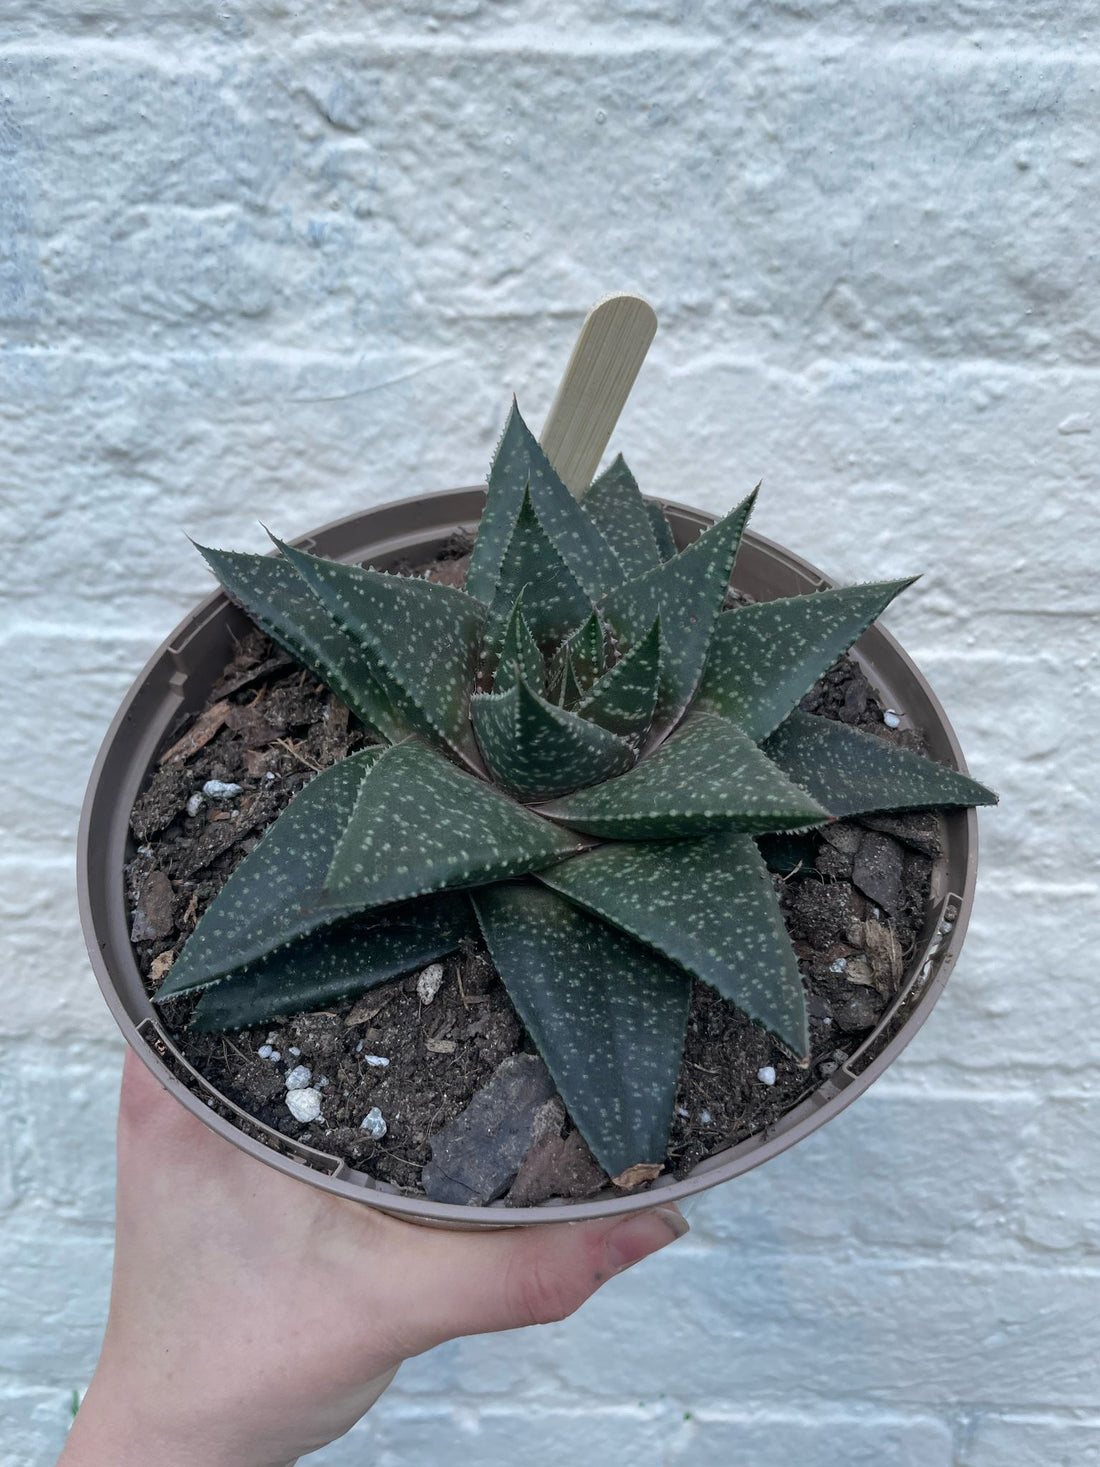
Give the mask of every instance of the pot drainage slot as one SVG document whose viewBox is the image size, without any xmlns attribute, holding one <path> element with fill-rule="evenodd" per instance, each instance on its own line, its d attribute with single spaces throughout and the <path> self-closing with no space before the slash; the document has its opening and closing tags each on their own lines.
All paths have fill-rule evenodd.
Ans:
<svg viewBox="0 0 1100 1467">
<path fill-rule="evenodd" d="M 942 899 L 935 916 L 932 936 L 919 961 L 873 1033 L 842 1068 L 848 1078 L 853 1079 L 869 1067 L 883 1052 L 907 1023 L 913 1011 L 933 989 L 937 992 L 945 985 L 951 966 L 945 962 L 959 915 L 963 908 L 963 899 L 952 891 Z"/>
</svg>

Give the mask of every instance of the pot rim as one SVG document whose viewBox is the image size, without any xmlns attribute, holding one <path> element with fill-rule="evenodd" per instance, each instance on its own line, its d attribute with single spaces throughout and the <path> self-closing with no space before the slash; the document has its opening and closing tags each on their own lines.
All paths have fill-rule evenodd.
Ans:
<svg viewBox="0 0 1100 1467">
<path fill-rule="evenodd" d="M 283 1136 L 231 1102 L 182 1057 L 148 998 L 130 941 L 121 862 L 129 842 L 128 821 L 134 798 L 158 749 L 185 710 L 186 649 L 242 616 L 219 588 L 201 601 L 168 635 L 139 672 L 106 732 L 90 776 L 79 825 L 77 863 L 78 906 L 91 963 L 108 1006 L 127 1041 L 163 1086 L 203 1122 L 243 1151 L 293 1177 L 416 1223 L 469 1230 L 601 1219 L 682 1201 L 765 1162 L 817 1130 L 864 1092 L 908 1044 L 935 1006 L 961 949 L 973 902 L 977 861 L 977 816 L 974 808 L 943 813 L 945 854 L 936 864 L 940 890 L 930 898 L 921 948 L 875 1028 L 839 1067 L 768 1128 L 702 1160 L 683 1179 L 659 1178 L 644 1191 L 578 1202 L 557 1199 L 534 1207 L 465 1206 L 409 1195 L 348 1165 L 343 1159 Z M 476 487 L 411 496 L 339 518 L 291 542 L 340 559 L 383 561 L 441 544 L 457 529 L 476 529 L 485 489 Z M 967 773 L 965 759 L 944 710 L 926 679 L 893 637 L 875 623 L 852 650 L 875 686 L 896 690 L 898 708 L 922 707 L 914 721 L 929 737 L 934 756 Z M 797 594 L 835 585 L 816 566 L 767 538 L 747 531 L 733 579 L 747 590 L 741 568 L 746 554 L 759 577 L 769 572 L 780 584 L 772 595 Z M 716 520 L 714 515 L 658 498 L 680 546 Z M 212 1108 L 214 1103 L 266 1137 L 259 1142 Z M 155 685 L 157 702 L 147 709 Z"/>
</svg>

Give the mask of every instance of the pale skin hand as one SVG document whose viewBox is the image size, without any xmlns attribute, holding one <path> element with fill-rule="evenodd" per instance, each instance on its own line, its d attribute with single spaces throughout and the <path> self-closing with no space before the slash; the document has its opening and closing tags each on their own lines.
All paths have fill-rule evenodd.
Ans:
<svg viewBox="0 0 1100 1467">
<path fill-rule="evenodd" d="M 119 1119 L 116 1251 L 109 1320 L 99 1363 L 58 1467 L 282 1467 L 345 1433 L 377 1399 L 402 1361 L 457 1336 L 550 1322 L 570 1315 L 611 1276 L 683 1234 L 688 1226 L 674 1207 L 660 1207 L 616 1221 L 470 1233 L 420 1228 L 298 1182 L 256 1161 L 211 1131 L 166 1093 L 131 1052 L 125 1060 Z"/>
</svg>

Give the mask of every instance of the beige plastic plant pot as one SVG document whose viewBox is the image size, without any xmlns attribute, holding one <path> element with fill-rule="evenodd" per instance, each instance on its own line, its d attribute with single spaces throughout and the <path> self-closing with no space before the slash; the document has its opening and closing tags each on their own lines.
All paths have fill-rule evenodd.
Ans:
<svg viewBox="0 0 1100 1467">
<path fill-rule="evenodd" d="M 104 996 L 126 1038 L 159 1080 L 195 1116 L 244 1151 L 300 1180 L 415 1222 L 444 1227 L 477 1228 L 587 1220 L 640 1210 L 659 1202 L 677 1202 L 740 1175 L 784 1151 L 840 1113 L 880 1075 L 910 1041 L 939 997 L 962 945 L 975 885 L 977 820 L 973 809 L 941 813 L 943 854 L 934 866 L 931 893 L 916 953 L 906 971 L 901 990 L 869 1037 L 848 1060 L 766 1131 L 701 1161 L 684 1179 L 660 1178 L 646 1190 L 628 1195 L 609 1191 L 585 1202 L 550 1202 L 530 1208 L 460 1206 L 408 1195 L 314 1148 L 295 1142 L 255 1120 L 210 1085 L 180 1054 L 148 998 L 130 941 L 123 869 L 134 852 L 128 816 L 155 757 L 203 706 L 248 619 L 219 590 L 201 603 L 157 650 L 126 696 L 99 751 L 82 811 L 78 857 L 79 906 L 87 945 Z M 294 543 L 329 558 L 391 566 L 399 561 L 430 562 L 456 529 L 475 530 L 484 501 L 484 490 L 472 487 L 402 500 L 334 522 Z M 930 756 L 965 773 L 962 752 L 940 704 L 923 676 L 891 636 L 876 626 L 866 632 L 853 651 L 886 705 L 906 710 L 906 722 L 924 731 Z M 744 537 L 733 577 L 737 588 L 760 600 L 803 593 L 834 584 L 807 562 L 751 532 Z M 714 517 L 676 505 L 663 504 L 679 547 L 691 542 Z"/>
</svg>

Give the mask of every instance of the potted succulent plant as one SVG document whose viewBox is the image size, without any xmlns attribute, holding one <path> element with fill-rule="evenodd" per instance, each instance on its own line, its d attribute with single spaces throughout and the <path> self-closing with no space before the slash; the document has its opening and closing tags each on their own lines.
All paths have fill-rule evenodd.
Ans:
<svg viewBox="0 0 1100 1467">
<path fill-rule="evenodd" d="M 207 903 L 182 947 L 157 972 L 155 993 L 122 999 L 113 969 L 105 984 L 149 1061 L 186 1069 L 164 1014 L 184 1015 L 190 1030 L 227 1035 L 351 1001 L 471 944 L 483 945 L 541 1063 L 540 1103 L 556 1090 L 572 1126 L 610 1183 L 595 1201 L 567 1205 L 568 1216 L 634 1204 L 663 1180 L 694 987 L 701 985 L 771 1035 L 794 1068 L 811 1057 L 807 993 L 775 878 L 787 838 L 879 812 L 963 810 L 996 798 L 962 770 L 798 705 L 909 581 L 833 588 L 730 605 L 730 582 L 755 495 L 694 535 L 681 521 L 679 546 L 660 506 L 644 498 L 623 459 L 573 493 L 514 405 L 494 458 L 463 586 L 378 569 L 276 540 L 276 556 L 201 549 L 231 601 L 359 720 L 361 745 L 309 777 Z M 234 1136 L 301 1174 L 303 1159 L 323 1168 L 314 1179 L 429 1221 L 455 1222 L 463 1193 L 363 1186 L 311 1131 L 273 1152 L 252 1126 Z M 86 810 L 82 894 L 102 979 L 105 942 L 87 877 L 103 769 L 98 770 Z M 292 1066 L 291 1103 L 304 1128 L 320 1117 L 324 1098 L 303 1066 Z M 127 763 L 143 777 L 169 727 L 154 718 Z M 901 993 L 883 1025 L 924 1017 L 917 991 L 906 1015 Z M 220 1102 L 209 1119 L 226 1130 L 240 1107 Z M 808 1074 L 806 1087 L 830 1100 L 840 1089 Z M 212 684 L 188 690 L 192 716 Z M 919 963 L 937 959 L 925 930 Z M 958 890 L 946 923 L 961 929 Z M 715 1176 L 703 1163 L 688 1192 Z M 521 1220 L 564 1215 L 556 1206 Z"/>
</svg>

